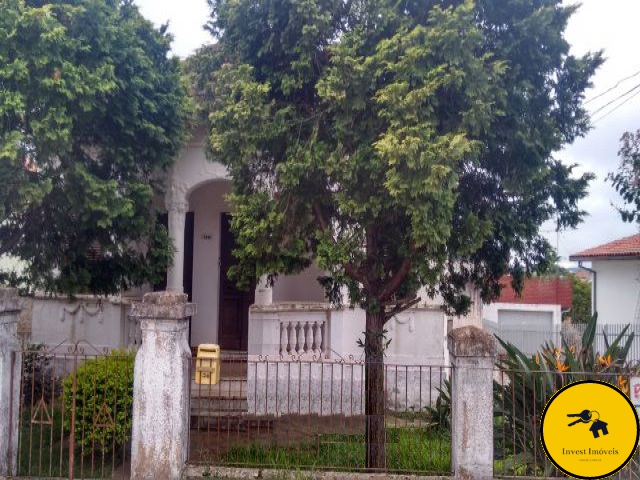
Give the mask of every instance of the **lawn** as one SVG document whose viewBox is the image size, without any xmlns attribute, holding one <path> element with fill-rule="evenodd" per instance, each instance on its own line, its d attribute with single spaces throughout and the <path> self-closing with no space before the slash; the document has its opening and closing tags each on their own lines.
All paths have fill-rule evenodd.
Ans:
<svg viewBox="0 0 640 480">
<path fill-rule="evenodd" d="M 191 461 L 231 467 L 254 467 L 284 469 L 324 469 L 354 471 L 365 470 L 364 418 L 341 419 L 340 423 L 334 419 L 322 417 L 296 417 L 276 419 L 266 430 L 263 426 L 260 431 L 248 430 L 219 429 L 192 435 L 192 455 Z M 386 446 L 388 472 L 415 472 L 435 474 L 449 474 L 451 465 L 450 436 L 448 431 L 437 427 L 418 424 L 409 426 L 409 422 L 400 423 L 401 427 L 394 426 L 387 426 L 387 442 Z"/>
</svg>

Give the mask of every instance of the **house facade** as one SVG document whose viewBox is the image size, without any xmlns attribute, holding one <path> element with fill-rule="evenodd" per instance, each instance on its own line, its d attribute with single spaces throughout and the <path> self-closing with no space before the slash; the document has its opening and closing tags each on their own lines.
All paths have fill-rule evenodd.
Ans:
<svg viewBox="0 0 640 480">
<path fill-rule="evenodd" d="M 267 286 L 264 279 L 257 279 L 255 291 L 241 292 L 227 279 L 226 272 L 233 262 L 234 241 L 229 229 L 231 208 L 225 197 L 231 190 L 231 182 L 224 166 L 205 157 L 206 129 L 196 130 L 169 174 L 165 204 L 168 214 L 168 230 L 176 248 L 173 264 L 167 274 L 167 290 L 185 291 L 197 306 L 197 314 L 191 319 L 190 342 L 192 346 L 202 343 L 219 343 L 223 351 L 245 351 L 250 355 L 268 356 L 293 355 L 355 358 L 363 354 L 357 343 L 364 330 L 365 313 L 357 308 L 334 309 L 325 301 L 324 292 L 316 279 L 323 273 L 313 266 L 296 276 L 279 276 L 273 287 Z M 390 359 L 402 362 L 444 362 L 446 358 L 446 335 L 448 327 L 469 324 L 481 325 L 481 302 L 474 302 L 474 310 L 465 318 L 448 318 L 440 308 L 441 302 L 423 295 L 422 303 L 390 320 L 388 327 L 391 342 L 388 353 Z"/>
<path fill-rule="evenodd" d="M 598 323 L 603 324 L 635 324 L 640 323 L 640 234 L 626 237 L 581 251 L 570 256 L 570 260 L 579 262 L 582 268 L 591 273 L 592 296 L 592 311 L 598 312 Z"/>
<path fill-rule="evenodd" d="M 257 358 L 318 358 L 356 361 L 364 356 L 359 344 L 365 329 L 365 312 L 358 308 L 336 309 L 326 302 L 323 290 L 316 279 L 323 273 L 313 266 L 296 276 L 279 276 L 273 287 L 258 279 L 254 290 L 241 291 L 226 277 L 233 260 L 234 240 L 229 227 L 231 208 L 225 197 L 231 192 L 231 181 L 224 166 L 205 157 L 206 129 L 195 130 L 168 174 L 164 203 L 167 213 L 168 230 L 175 248 L 173 263 L 167 273 L 166 289 L 186 293 L 197 306 L 197 313 L 191 317 L 188 342 L 193 347 L 206 342 L 220 344 L 223 353 L 244 353 Z M 101 349 L 135 347 L 141 343 L 139 326 L 129 318 L 131 304 L 140 299 L 145 290 L 139 289 L 117 297 L 102 299 L 81 295 L 73 303 L 61 298 L 37 297 L 30 304 L 30 342 L 65 345 L 82 339 Z M 477 297 L 470 314 L 465 317 L 449 317 L 441 310 L 441 300 L 422 295 L 422 302 L 391 319 L 386 327 L 391 340 L 386 359 L 389 363 L 445 365 L 448 361 L 446 338 L 449 329 L 469 324 L 482 326 L 482 304 Z"/>
</svg>

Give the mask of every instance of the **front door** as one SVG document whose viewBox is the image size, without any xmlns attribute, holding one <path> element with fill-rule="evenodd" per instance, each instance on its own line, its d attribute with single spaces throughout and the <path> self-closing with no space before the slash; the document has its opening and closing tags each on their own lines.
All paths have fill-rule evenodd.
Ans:
<svg viewBox="0 0 640 480">
<path fill-rule="evenodd" d="M 237 288 L 235 281 L 229 280 L 228 275 L 229 268 L 235 264 L 236 260 L 232 253 L 236 244 L 230 229 L 231 215 L 224 212 L 221 216 L 220 269 L 219 322 L 218 342 L 223 350 L 239 350 L 246 351 L 248 342 L 248 313 L 250 305 L 254 303 L 254 288 L 250 287 L 249 291 L 242 291 Z"/>
</svg>

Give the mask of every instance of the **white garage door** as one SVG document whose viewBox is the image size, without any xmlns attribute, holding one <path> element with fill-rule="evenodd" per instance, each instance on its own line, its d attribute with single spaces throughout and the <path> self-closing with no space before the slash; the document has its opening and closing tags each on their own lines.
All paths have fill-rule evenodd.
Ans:
<svg viewBox="0 0 640 480">
<path fill-rule="evenodd" d="M 525 353 L 532 354 L 538 351 L 545 342 L 551 342 L 556 343 L 557 339 L 553 332 L 553 312 L 533 311 L 498 310 L 498 317 L 499 331 L 498 336 L 503 340 L 513 344 Z"/>
<path fill-rule="evenodd" d="M 550 331 L 552 329 L 553 321 L 553 313 L 549 311 L 548 312 L 540 311 L 527 311 L 505 310 L 498 310 L 498 322 L 501 327 L 506 328 L 521 328 L 535 330 L 535 331 L 546 330 Z"/>
</svg>

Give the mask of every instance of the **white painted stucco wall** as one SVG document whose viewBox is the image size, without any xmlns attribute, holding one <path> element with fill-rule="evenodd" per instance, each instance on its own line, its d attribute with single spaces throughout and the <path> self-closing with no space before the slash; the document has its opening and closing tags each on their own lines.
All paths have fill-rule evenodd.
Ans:
<svg viewBox="0 0 640 480">
<path fill-rule="evenodd" d="M 221 180 L 205 184 L 193 191 L 189 197 L 189 210 L 194 212 L 194 248 L 192 301 L 198 305 L 198 310 L 191 322 L 191 344 L 196 345 L 200 343 L 216 343 L 218 338 L 218 306 L 220 279 L 219 257 L 220 253 L 220 221 L 222 212 L 229 212 L 230 208 L 224 197 L 231 191 L 230 182 Z"/>
<path fill-rule="evenodd" d="M 592 269 L 597 272 L 596 287 L 596 306 L 598 313 L 598 323 L 603 324 L 616 324 L 637 323 L 640 319 L 635 318 L 638 301 L 640 294 L 640 259 L 629 259 L 627 260 L 597 260 L 592 262 Z M 592 281 L 592 289 L 594 284 Z"/>
<path fill-rule="evenodd" d="M 273 288 L 273 302 L 298 302 L 302 301 L 321 302 L 325 301 L 324 291 L 318 282 L 317 278 L 324 275 L 322 271 L 313 264 L 309 268 L 297 275 L 283 276 L 279 276 L 275 282 Z"/>
<path fill-rule="evenodd" d="M 227 169 L 221 163 L 208 160 L 205 154 L 205 149 L 207 136 L 207 132 L 205 128 L 200 128 L 195 130 L 186 144 L 181 151 L 169 174 L 168 188 L 172 186 L 179 190 L 183 191 L 184 195 L 188 195 L 201 185 L 213 180 L 229 180 Z"/>
<path fill-rule="evenodd" d="M 27 320 L 30 324 L 30 337 L 27 341 L 34 344 L 42 343 L 51 346 L 61 345 L 61 347 L 79 342 L 86 342 L 100 351 L 105 348 L 124 348 L 131 345 L 136 337 L 135 322 L 129 320 L 128 314 L 131 307 L 132 299 L 115 297 L 111 297 L 106 299 L 83 295 L 72 301 L 65 298 L 58 298 L 43 296 L 25 299 L 24 308 L 31 318 Z M 90 348 L 85 353 L 92 354 L 98 353 Z"/>
</svg>

